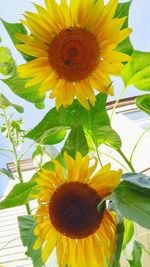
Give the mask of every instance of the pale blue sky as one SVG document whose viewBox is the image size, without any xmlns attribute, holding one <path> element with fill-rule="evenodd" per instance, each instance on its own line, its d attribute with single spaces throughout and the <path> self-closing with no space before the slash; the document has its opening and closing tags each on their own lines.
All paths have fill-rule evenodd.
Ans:
<svg viewBox="0 0 150 267">
<path fill-rule="evenodd" d="M 145 51 L 150 51 L 150 0 L 132 0 L 131 9 L 130 7 L 129 26 L 134 29 L 131 35 L 131 40 L 135 49 Z M 29 129 L 36 125 L 42 118 L 54 103 L 52 100 L 46 99 L 46 108 L 42 110 L 36 109 L 33 104 L 27 102 L 13 94 L 10 89 L 1 82 L 0 83 L 0 92 L 3 92 L 11 101 L 15 103 L 20 104 L 24 107 L 25 111 L 23 116 L 25 121 L 25 128 Z M 24 12 L 30 10 L 34 10 L 31 0 L 0 0 L 0 18 L 9 22 L 13 23 L 18 22 Z M 18 64 L 23 63 L 23 59 L 22 58 L 13 45 L 1 22 L 0 24 L 0 36 L 3 40 L 2 45 L 9 47 L 11 51 L 13 56 Z M 119 93 L 123 87 L 123 84 L 120 78 L 116 78 L 112 80 L 114 80 L 115 92 L 115 97 L 109 99 L 112 100 L 117 97 Z M 140 94 L 138 93 L 144 93 L 139 91 L 132 86 L 125 91 L 124 97 Z M 0 139 L 0 147 L 4 147 L 6 143 L 2 136 Z M 0 164 L 0 168 L 3 167 L 7 160 L 2 159 Z M 43 1 L 44 0 L 35 0 L 32 1 L 42 5 Z M 126 1 L 119 1 L 122 2 L 128 2 Z"/>
</svg>

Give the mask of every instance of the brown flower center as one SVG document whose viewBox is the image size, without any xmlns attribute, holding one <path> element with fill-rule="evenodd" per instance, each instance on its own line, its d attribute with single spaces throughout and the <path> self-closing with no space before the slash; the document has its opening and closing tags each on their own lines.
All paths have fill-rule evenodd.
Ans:
<svg viewBox="0 0 150 267">
<path fill-rule="evenodd" d="M 91 33 L 85 29 L 77 27 L 65 29 L 59 32 L 59 34 L 55 36 L 50 45 L 49 52 L 49 62 L 52 67 L 56 72 L 60 78 L 73 82 L 81 80 L 86 78 L 95 70 L 98 65 L 99 61 L 99 46 L 97 42 L 96 37 Z"/>
<path fill-rule="evenodd" d="M 86 184 L 81 183 L 77 182 L 72 182 L 70 183 L 66 183 L 62 185 L 56 190 L 52 196 L 49 206 L 49 212 L 51 221 L 54 227 L 61 233 L 73 239 L 81 239 L 87 237 L 95 232 L 99 228 L 105 207 L 102 208 L 101 213 L 98 213 L 97 208 L 98 205 L 101 200 L 97 192 Z"/>
</svg>

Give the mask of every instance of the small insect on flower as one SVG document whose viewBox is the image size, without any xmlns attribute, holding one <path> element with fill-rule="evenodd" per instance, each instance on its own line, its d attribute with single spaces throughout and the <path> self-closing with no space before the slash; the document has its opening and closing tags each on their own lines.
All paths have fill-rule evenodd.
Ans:
<svg viewBox="0 0 150 267">
<path fill-rule="evenodd" d="M 59 5 L 55 0 L 45 0 L 46 9 L 36 4 L 35 5 L 37 13 L 27 12 L 24 16 L 23 24 L 29 28 L 31 35 L 17 34 L 17 38 L 23 43 L 17 45 L 17 49 L 26 54 L 35 57 L 35 59 L 18 67 L 18 73 L 21 78 L 32 78 L 26 83 L 26 87 L 39 84 L 41 94 L 45 94 L 46 91 L 51 91 L 50 98 L 56 98 L 56 106 L 58 110 L 62 104 L 65 108 L 72 103 L 75 97 L 86 109 L 90 109 L 89 102 L 94 106 L 96 100 L 94 90 L 108 94 L 113 95 L 113 87 L 109 86 L 111 83 L 110 74 L 119 75 L 123 67 L 123 62 L 127 62 L 131 59 L 129 55 L 115 51 L 118 44 L 128 37 L 131 32 L 130 28 L 121 29 L 127 17 L 118 18 L 114 18 L 116 10 L 118 4 L 118 0 L 110 0 L 108 4 L 104 6 L 104 0 L 95 1 L 91 0 L 70 0 L 70 4 L 65 0 L 61 0 Z"/>
<path fill-rule="evenodd" d="M 36 213 L 37 225 L 34 232 L 37 237 L 37 241 L 34 245 L 34 249 L 39 249 L 42 245 L 42 258 L 43 262 L 47 261 L 55 246 L 56 247 L 58 263 L 60 267 L 67 265 L 73 267 L 94 267 L 105 266 L 106 262 L 110 263 L 114 252 L 116 237 L 116 218 L 113 212 L 111 212 L 107 209 L 105 201 L 99 212 L 98 209 L 98 204 L 109 194 L 114 190 L 119 183 L 122 171 L 121 170 L 115 171 L 110 170 L 110 164 L 103 167 L 103 168 L 96 172 L 97 164 L 96 158 L 94 165 L 90 166 L 90 160 L 88 156 L 82 158 L 81 154 L 77 153 L 75 160 L 65 152 L 64 155 L 67 168 L 67 173 L 66 178 L 62 167 L 58 161 L 54 160 L 55 171 L 40 169 L 38 177 L 36 179 L 39 189 L 39 193 L 33 197 L 38 199 L 39 206 Z"/>
</svg>

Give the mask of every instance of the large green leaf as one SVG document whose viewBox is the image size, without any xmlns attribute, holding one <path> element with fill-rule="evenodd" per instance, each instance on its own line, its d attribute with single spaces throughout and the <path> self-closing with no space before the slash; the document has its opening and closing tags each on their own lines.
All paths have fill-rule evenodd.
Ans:
<svg viewBox="0 0 150 267">
<path fill-rule="evenodd" d="M 29 79 L 24 79 L 20 78 L 16 75 L 13 76 L 7 79 L 2 80 L 5 84 L 9 86 L 9 87 L 15 94 L 24 99 L 30 102 L 35 103 L 40 103 L 44 100 L 45 96 L 46 95 L 40 95 L 39 92 L 39 86 L 37 85 L 30 87 L 25 87 L 26 83 Z"/>
<path fill-rule="evenodd" d="M 73 127 L 66 141 L 62 152 L 65 151 L 74 158 L 75 158 L 77 152 L 79 152 L 84 156 L 88 153 L 89 149 L 87 143 L 86 137 L 85 136 L 84 131 L 81 125 L 78 124 Z"/>
<path fill-rule="evenodd" d="M 0 47 L 0 74 L 4 74 L 2 75 L 6 76 L 10 75 L 14 73 L 16 69 L 16 65 L 14 59 L 13 59 L 9 49 L 6 47 Z"/>
<path fill-rule="evenodd" d="M 120 148 L 122 143 L 121 144 L 121 140 L 117 133 L 118 132 L 116 132 L 109 126 L 105 126 L 97 129 L 95 129 L 95 131 L 97 142 L 98 145 L 104 144 L 103 143 L 112 147 L 116 149 L 116 150 Z"/>
<path fill-rule="evenodd" d="M 41 267 L 43 266 L 41 257 L 42 253 L 42 251 L 41 249 L 37 250 L 35 250 L 34 251 L 33 246 L 36 240 L 36 238 L 34 235 L 34 229 L 36 226 L 36 222 L 32 215 L 27 215 L 25 216 L 19 216 L 18 219 L 20 233 L 21 239 L 23 243 L 24 246 L 27 247 L 26 255 L 32 259 L 33 265 L 35 267 Z"/>
<path fill-rule="evenodd" d="M 57 112 L 56 108 L 52 108 L 54 109 L 51 109 L 37 126 L 27 133 L 26 137 L 34 140 L 38 142 L 39 143 L 52 145 L 60 142 L 65 138 L 66 132 L 66 131 L 71 124 L 72 122 L 73 117 L 70 111 L 70 107 L 69 109 L 65 109 L 63 108 L 58 111 Z"/>
<path fill-rule="evenodd" d="M 2 22 L 11 39 L 14 45 L 22 43 L 21 42 L 21 41 L 17 39 L 16 35 L 17 33 L 22 34 L 27 34 L 27 30 L 25 28 L 23 24 L 19 23 L 9 23 L 3 20 L 2 21 Z M 21 53 L 24 58 L 24 59 L 28 61 L 33 59 L 33 57 L 26 55 L 23 53 Z"/>
<path fill-rule="evenodd" d="M 150 94 L 145 94 L 147 95 L 138 96 L 136 99 L 136 104 L 138 107 L 138 108 L 147 113 L 150 115 Z"/>
<path fill-rule="evenodd" d="M 87 131 L 85 132 L 90 134 L 95 144 L 98 146 L 102 144 L 106 144 L 116 149 L 120 149 L 121 147 L 121 140 L 118 134 L 112 129 L 110 125 L 110 121 L 108 115 L 106 111 L 106 104 L 107 96 L 104 94 L 98 94 L 96 97 L 96 102 L 95 107 L 91 107 L 91 108 L 90 112 L 84 109 L 80 111 L 79 112 L 79 119 L 84 128 Z"/>
<path fill-rule="evenodd" d="M 111 200 L 113 201 L 122 215 L 128 219 L 134 221 L 142 226 L 142 227 L 150 229 L 150 189 L 145 187 L 139 186 L 135 184 L 128 181 L 122 181 L 112 194 Z"/>
<path fill-rule="evenodd" d="M 125 86 L 127 87 L 132 84 L 133 85 L 139 89 L 145 91 L 150 91 L 150 52 L 148 52 L 134 51 L 133 56 L 133 60 L 127 64 L 126 65 L 122 73 L 122 75 L 124 82 Z"/>
<path fill-rule="evenodd" d="M 3 94 L 0 94 L 0 108 L 4 109 L 10 106 L 16 109 L 18 112 L 23 113 L 24 111 L 23 107 L 18 105 L 14 104 L 7 99 Z"/>
<path fill-rule="evenodd" d="M 137 241 L 134 241 L 134 245 L 132 253 L 132 260 L 128 260 L 129 263 L 131 267 L 142 267 L 142 261 L 141 263 L 142 257 L 143 248 L 142 244 Z"/>
<path fill-rule="evenodd" d="M 30 182 L 16 184 L 12 190 L 10 192 L 6 198 L 0 202 L 0 210 L 8 208 L 10 208 L 23 205 L 28 203 L 30 196 L 30 194 L 34 188 L 36 184 L 34 181 L 30 181 Z"/>
<path fill-rule="evenodd" d="M 131 3 L 131 1 L 130 1 L 123 3 L 119 3 L 115 14 L 115 17 L 121 18 L 125 16 L 127 16 L 127 18 L 123 25 L 121 29 L 127 28 L 128 26 L 128 21 L 129 11 Z M 131 55 L 133 51 L 133 47 L 131 42 L 129 38 L 127 38 L 119 44 L 116 49 L 118 51 L 129 54 L 130 55 Z"/>
<path fill-rule="evenodd" d="M 138 186 L 146 189 L 150 189 L 150 177 L 141 173 L 127 173 L 122 175 L 122 179 Z"/>
<path fill-rule="evenodd" d="M 118 150 L 121 146 L 121 142 L 120 138 L 116 132 L 110 127 L 110 121 L 108 115 L 106 111 L 106 102 L 107 96 L 104 94 L 98 94 L 96 97 L 96 102 L 95 107 L 91 106 L 91 110 L 89 111 L 82 107 L 77 100 L 74 100 L 72 105 L 67 108 L 62 108 L 58 111 L 54 108 L 48 112 L 41 122 L 33 129 L 26 135 L 26 137 L 34 140 L 41 143 L 46 144 L 54 144 L 62 141 L 65 136 L 66 130 L 72 128 L 74 122 L 81 125 L 88 135 L 89 134 L 97 146 L 103 143 L 108 144 Z"/>
</svg>

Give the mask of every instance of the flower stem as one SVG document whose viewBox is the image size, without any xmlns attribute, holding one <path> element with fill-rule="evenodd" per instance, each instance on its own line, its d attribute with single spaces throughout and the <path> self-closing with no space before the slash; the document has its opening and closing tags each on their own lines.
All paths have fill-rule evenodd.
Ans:
<svg viewBox="0 0 150 267">
<path fill-rule="evenodd" d="M 142 134 L 140 136 L 135 144 L 131 153 L 130 159 L 130 163 L 132 163 L 133 157 L 133 156 L 138 145 L 146 132 L 150 129 L 150 125 L 147 127 L 146 127 Z"/>
<path fill-rule="evenodd" d="M 25 182 L 23 181 L 23 177 L 20 164 L 20 159 L 19 161 L 18 157 L 14 141 L 12 136 L 11 135 L 10 125 L 8 120 L 7 117 L 5 110 L 6 109 L 3 109 L 3 113 L 6 126 L 8 135 L 8 138 L 10 142 L 12 147 L 12 151 L 14 158 L 14 160 L 16 167 L 18 175 L 18 176 L 20 183 L 21 183 Z M 30 208 L 29 203 L 26 204 L 26 209 L 29 216 L 31 213 L 31 212 Z"/>
<path fill-rule="evenodd" d="M 125 155 L 120 148 L 118 151 L 117 149 L 118 152 L 122 157 L 130 168 L 132 172 L 136 172 L 132 164 Z"/>
</svg>

